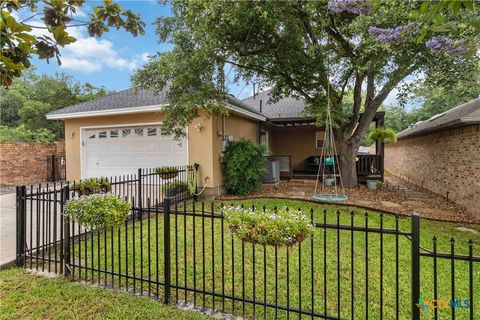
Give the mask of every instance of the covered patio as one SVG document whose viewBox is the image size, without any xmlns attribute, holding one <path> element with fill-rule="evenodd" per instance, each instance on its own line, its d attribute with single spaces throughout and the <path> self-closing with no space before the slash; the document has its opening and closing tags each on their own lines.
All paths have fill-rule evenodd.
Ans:
<svg viewBox="0 0 480 320">
<path fill-rule="evenodd" d="M 295 117 L 287 118 L 286 117 L 270 119 L 260 127 L 260 143 L 268 147 L 269 153 L 269 160 L 278 160 L 280 164 L 280 175 L 281 179 L 316 179 L 317 174 L 320 166 L 320 177 L 324 173 L 330 175 L 339 176 L 337 166 L 329 165 L 320 165 L 326 161 L 321 155 L 325 133 L 325 128 L 315 125 L 315 118 L 311 117 Z M 383 181 L 384 177 L 384 143 L 376 140 L 375 147 L 365 148 L 369 151 L 359 151 L 356 161 L 357 177 L 359 182 L 366 182 L 367 178 L 375 178 Z M 377 112 L 373 121 L 376 128 L 384 126 L 384 112 Z M 339 155 L 335 155 L 335 161 L 337 161 Z M 336 144 L 338 149 L 338 141 Z"/>
</svg>

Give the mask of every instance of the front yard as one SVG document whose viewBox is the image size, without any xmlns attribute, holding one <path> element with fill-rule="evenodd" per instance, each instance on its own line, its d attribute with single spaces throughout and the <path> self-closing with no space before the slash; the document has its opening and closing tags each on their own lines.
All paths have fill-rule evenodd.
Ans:
<svg viewBox="0 0 480 320">
<path fill-rule="evenodd" d="M 172 300 L 180 302 L 184 301 L 195 302 L 197 307 L 224 309 L 227 313 L 262 318 L 288 318 L 287 311 L 264 308 L 263 301 L 289 307 L 330 314 L 336 316 L 340 307 L 340 318 L 351 318 L 353 312 L 356 318 L 363 318 L 368 311 L 370 319 L 378 319 L 380 310 L 380 287 L 383 278 L 383 316 L 388 319 L 394 318 L 396 310 L 396 290 L 398 289 L 398 311 L 401 319 L 410 318 L 411 302 L 410 294 L 411 246 L 410 240 L 403 236 L 398 237 L 398 270 L 396 264 L 397 248 L 395 244 L 395 235 L 383 235 L 383 270 L 380 274 L 380 234 L 369 233 L 367 240 L 364 232 L 355 232 L 353 236 L 349 230 L 341 230 L 317 228 L 313 237 L 289 249 L 257 246 L 242 242 L 229 233 L 227 223 L 222 226 L 221 219 L 210 219 L 211 211 L 219 213 L 220 201 L 205 203 L 205 217 L 181 214 L 183 208 L 179 207 L 180 215 L 171 215 L 171 261 L 172 283 L 178 290 L 172 289 Z M 73 248 L 72 264 L 83 267 L 74 269 L 74 277 L 100 284 L 107 284 L 153 296 L 164 293 L 155 282 L 163 282 L 163 216 L 152 213 L 150 218 L 111 232 L 94 232 L 93 236 L 75 244 Z M 480 243 L 479 226 L 468 226 L 473 231 L 460 231 L 455 223 L 421 220 L 421 247 L 432 251 L 432 237 L 437 236 L 437 251 L 449 253 L 451 246 L 450 238 L 455 237 L 455 254 L 468 254 L 467 240 L 473 239 L 474 243 Z M 264 205 L 269 208 L 287 206 L 293 209 L 301 208 L 305 213 L 313 209 L 314 222 L 337 224 L 337 208 L 303 201 L 271 199 L 231 201 L 235 204 L 253 205 Z M 444 259 L 438 259 L 438 299 L 451 299 L 451 261 Z M 468 262 L 455 261 L 455 297 L 468 300 Z M 433 263 L 431 258 L 421 258 L 421 295 L 426 299 L 433 299 Z M 348 208 L 340 208 L 338 218 L 340 224 L 350 226 L 352 217 Z M 368 212 L 368 227 L 379 228 L 381 219 L 378 212 Z M 352 221 L 355 226 L 366 226 L 365 211 L 356 211 Z M 383 228 L 395 229 L 396 221 L 394 215 L 384 215 Z M 410 231 L 410 218 L 402 217 L 398 219 L 399 231 Z M 457 310 L 457 318 L 467 317 L 469 310 Z M 475 279 L 480 278 L 480 267 L 477 262 L 474 266 Z M 476 299 L 480 294 L 480 282 L 473 285 Z M 450 309 L 440 309 L 439 317 L 449 314 Z M 254 309 L 249 300 L 260 301 Z M 209 292 L 215 292 L 218 296 L 213 300 Z M 475 316 L 480 318 L 480 309 L 476 308 Z M 207 293 L 192 294 L 191 289 Z M 478 247 L 474 247 L 474 255 L 479 255 Z M 238 301 L 232 301 L 231 296 L 240 297 Z M 195 210 L 200 213 L 200 203 Z M 368 247 L 368 272 L 366 265 Z M 109 271 L 97 273 L 96 269 Z M 351 306 L 353 296 L 353 311 Z"/>
<path fill-rule="evenodd" d="M 171 306 L 167 307 L 160 303 L 146 298 L 141 298 L 127 294 L 71 282 L 63 278 L 50 278 L 32 274 L 20 269 L 12 269 L 0 272 L 0 319 L 4 320 L 19 319 L 144 319 L 210 319 L 198 313 L 183 311 Z"/>
</svg>

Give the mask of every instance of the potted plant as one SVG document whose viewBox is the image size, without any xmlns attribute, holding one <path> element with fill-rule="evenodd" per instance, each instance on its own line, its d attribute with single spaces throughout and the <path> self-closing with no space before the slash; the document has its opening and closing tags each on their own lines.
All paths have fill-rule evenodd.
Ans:
<svg viewBox="0 0 480 320">
<path fill-rule="evenodd" d="M 102 193 L 106 193 L 111 191 L 111 187 L 110 183 L 108 179 L 103 177 L 101 178 L 92 178 L 88 179 L 78 182 L 74 182 L 73 185 L 72 190 L 78 193 L 79 196 L 87 196 L 93 194 Z"/>
<path fill-rule="evenodd" d="M 375 179 L 367 179 L 367 188 L 371 190 L 381 190 L 383 187 L 383 182 L 379 180 Z"/>
<path fill-rule="evenodd" d="M 269 209 L 244 208 L 239 206 L 228 206 L 222 208 L 222 213 L 229 225 L 229 230 L 243 241 L 261 245 L 284 246 L 290 247 L 297 243 L 301 242 L 312 234 L 314 227 L 311 220 L 299 210 L 295 210 L 289 211 L 287 208 L 283 209 L 270 211 Z"/>
<path fill-rule="evenodd" d="M 177 168 L 172 166 L 169 166 L 165 167 L 159 167 L 155 169 L 155 173 L 156 173 L 163 179 L 172 179 L 178 176 L 178 172 L 179 172 Z"/>
<path fill-rule="evenodd" d="M 324 176 L 324 180 L 323 181 L 324 185 L 329 186 L 331 186 L 335 184 L 336 180 L 335 176 L 330 174 Z"/>
</svg>

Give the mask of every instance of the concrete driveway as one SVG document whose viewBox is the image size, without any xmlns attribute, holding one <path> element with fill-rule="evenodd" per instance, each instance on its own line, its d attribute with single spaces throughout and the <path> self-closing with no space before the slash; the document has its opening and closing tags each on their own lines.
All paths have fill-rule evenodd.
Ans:
<svg viewBox="0 0 480 320">
<path fill-rule="evenodd" d="M 16 193 L 10 193 L 8 194 L 0 195 L 0 268 L 10 264 L 15 260 L 16 256 Z"/>
</svg>

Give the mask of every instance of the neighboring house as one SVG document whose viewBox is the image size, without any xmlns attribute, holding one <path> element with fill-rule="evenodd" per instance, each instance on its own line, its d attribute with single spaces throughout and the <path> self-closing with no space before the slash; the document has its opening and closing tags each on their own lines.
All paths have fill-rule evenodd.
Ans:
<svg viewBox="0 0 480 320">
<path fill-rule="evenodd" d="M 385 154 L 385 166 L 386 170 L 411 182 L 456 202 L 478 216 L 480 215 L 480 97 L 442 113 L 438 114 L 427 120 L 419 122 L 405 130 L 397 134 L 398 142 L 394 144 L 387 144 Z"/>
<path fill-rule="evenodd" d="M 222 191 L 223 180 L 220 161 L 224 141 L 244 138 L 268 146 L 270 155 L 280 159 L 282 174 L 287 177 L 302 176 L 305 170 L 305 160 L 311 156 L 320 155 L 324 134 L 324 129 L 315 125 L 315 118 L 303 115 L 304 101 L 290 98 L 281 99 L 278 103 L 269 104 L 268 91 L 241 101 L 230 96 L 224 104 L 229 112 L 228 116 L 209 116 L 204 112 L 187 127 L 187 137 L 179 141 L 162 133 L 162 122 L 166 116 L 161 108 L 167 105 L 166 93 L 154 94 L 144 90 L 130 89 L 58 110 L 48 114 L 46 119 L 63 120 L 65 124 L 65 134 L 67 173 L 67 180 L 77 180 L 91 177 L 123 175 L 136 173 L 138 168 L 145 168 L 199 163 L 202 184 L 207 186 L 207 193 L 216 194 Z M 362 165 L 375 163 L 383 175 L 383 157 L 380 153 L 374 160 L 359 156 Z M 383 125 L 383 113 L 378 113 L 376 120 L 377 125 Z M 378 151 L 383 152 L 382 144 L 378 144 Z"/>
</svg>

